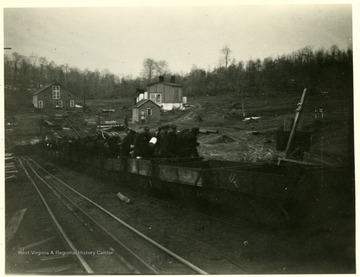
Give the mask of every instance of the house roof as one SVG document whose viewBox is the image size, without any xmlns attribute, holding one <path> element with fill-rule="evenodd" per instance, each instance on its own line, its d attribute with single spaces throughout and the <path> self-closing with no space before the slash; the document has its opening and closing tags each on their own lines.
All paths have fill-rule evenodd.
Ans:
<svg viewBox="0 0 360 277">
<path fill-rule="evenodd" d="M 151 102 L 160 108 L 162 107 L 150 99 L 143 99 L 141 100 L 134 105 L 133 108 L 138 108 L 144 104 L 149 101 Z"/>
<path fill-rule="evenodd" d="M 37 95 L 38 94 L 45 90 L 54 85 L 58 85 L 72 93 L 74 96 L 74 93 L 61 84 L 57 81 L 54 82 L 45 86 L 39 90 L 34 93 L 33 95 Z"/>
<path fill-rule="evenodd" d="M 57 82 L 54 82 L 50 84 L 45 86 L 41 89 L 35 92 L 33 95 L 36 95 L 45 90 L 53 85 L 58 84 Z"/>
<path fill-rule="evenodd" d="M 170 86 L 177 87 L 182 87 L 182 85 L 174 83 L 167 82 L 161 81 L 158 81 L 151 83 L 146 86 L 150 86 L 158 83 L 162 83 Z"/>
</svg>

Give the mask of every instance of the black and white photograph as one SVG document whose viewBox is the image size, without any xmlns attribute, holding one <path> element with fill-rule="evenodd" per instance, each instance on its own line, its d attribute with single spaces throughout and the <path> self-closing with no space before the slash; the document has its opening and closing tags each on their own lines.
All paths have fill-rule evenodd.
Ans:
<svg viewBox="0 0 360 277">
<path fill-rule="evenodd" d="M 356 78 L 359 42 L 355 36 L 360 6 L 356 1 L 281 2 L 251 1 L 66 1 L 50 3 L 42 1 L 6 1 L 2 4 L 3 62 L 1 81 L 4 128 L 1 136 L 4 156 L 3 209 L 4 267 L 6 275 L 154 275 L 356 274 L 355 144 Z"/>
</svg>

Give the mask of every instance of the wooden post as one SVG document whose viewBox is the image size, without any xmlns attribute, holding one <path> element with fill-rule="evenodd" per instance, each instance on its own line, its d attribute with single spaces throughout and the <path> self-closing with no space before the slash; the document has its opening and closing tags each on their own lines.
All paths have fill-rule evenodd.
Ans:
<svg viewBox="0 0 360 277">
<path fill-rule="evenodd" d="M 307 89 L 305 88 L 302 95 L 300 102 L 296 111 L 296 113 L 294 121 L 288 141 L 285 152 L 285 158 L 289 158 L 288 157 L 290 153 L 290 149 L 293 138 L 296 132 L 296 130 L 300 117 L 304 102 Z"/>
<path fill-rule="evenodd" d="M 125 132 L 128 133 L 128 118 L 126 114 L 124 117 L 124 122 Z"/>
<path fill-rule="evenodd" d="M 244 106 L 244 102 L 242 98 L 242 114 L 244 119 L 246 116 Z"/>
<path fill-rule="evenodd" d="M 85 118 L 85 107 L 86 101 L 85 96 L 84 94 L 83 105 L 83 115 Z"/>
</svg>

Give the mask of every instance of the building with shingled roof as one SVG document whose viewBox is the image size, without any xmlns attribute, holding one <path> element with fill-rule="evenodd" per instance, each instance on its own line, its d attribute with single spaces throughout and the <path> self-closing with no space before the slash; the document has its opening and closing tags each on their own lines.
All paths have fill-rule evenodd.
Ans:
<svg viewBox="0 0 360 277">
<path fill-rule="evenodd" d="M 33 94 L 33 106 L 38 109 L 66 108 L 75 108 L 75 97 L 73 93 L 68 89 L 62 85 L 58 82 L 54 82 L 50 84 L 45 86 Z"/>
</svg>

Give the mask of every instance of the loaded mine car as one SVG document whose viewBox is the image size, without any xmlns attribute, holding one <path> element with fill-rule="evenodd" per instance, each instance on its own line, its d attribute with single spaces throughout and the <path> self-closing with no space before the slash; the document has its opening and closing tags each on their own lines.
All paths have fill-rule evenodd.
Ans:
<svg viewBox="0 0 360 277">
<path fill-rule="evenodd" d="M 200 158 L 157 158 L 147 159 L 125 158 L 100 158 L 84 159 L 73 153 L 69 155 L 61 151 L 51 151 L 45 150 L 49 158 L 67 165 L 71 164 L 78 165 L 88 172 L 104 179 L 110 179 L 125 185 L 147 192 L 155 190 L 165 191 L 174 197 L 197 205 L 208 204 L 215 205 L 236 213 L 248 220 L 257 223 L 275 226 L 294 225 L 298 227 L 305 226 L 310 223 L 323 224 L 337 217 L 353 217 L 354 197 L 354 190 L 353 169 L 349 166 L 319 166 L 315 165 L 252 163 L 211 160 L 204 160 Z"/>
</svg>

